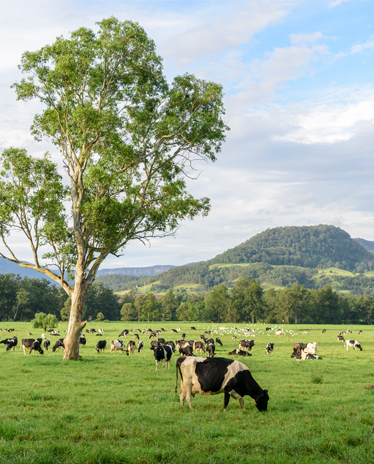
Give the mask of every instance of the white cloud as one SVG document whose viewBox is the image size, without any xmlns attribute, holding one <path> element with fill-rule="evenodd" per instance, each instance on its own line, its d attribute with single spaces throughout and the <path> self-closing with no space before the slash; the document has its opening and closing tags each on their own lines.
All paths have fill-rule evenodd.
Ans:
<svg viewBox="0 0 374 464">
<path fill-rule="evenodd" d="M 329 2 L 328 8 L 333 8 L 340 5 L 341 4 L 347 1 L 351 1 L 349 0 L 334 0 Z"/>
<path fill-rule="evenodd" d="M 304 43 L 302 44 L 309 43 L 313 43 L 320 39 L 324 37 L 322 33 L 320 32 L 316 32 L 312 34 L 301 34 L 303 33 L 297 34 L 290 34 L 290 40 L 292 44 L 297 44 Z"/>
</svg>

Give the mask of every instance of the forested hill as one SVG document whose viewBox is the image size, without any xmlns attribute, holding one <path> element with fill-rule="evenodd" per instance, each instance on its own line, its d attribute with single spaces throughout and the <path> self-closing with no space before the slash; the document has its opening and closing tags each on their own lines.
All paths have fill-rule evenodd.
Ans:
<svg viewBox="0 0 374 464">
<path fill-rule="evenodd" d="M 317 225 L 319 226 L 287 227 L 280 227 L 266 230 L 234 248 L 230 249 L 210 260 L 208 264 L 229 263 L 265 263 L 273 265 L 290 265 L 311 268 L 315 268 L 319 265 L 333 266 L 352 271 L 358 268 L 361 263 L 372 260 L 373 256 L 346 232 L 339 228 L 328 225 Z"/>
<path fill-rule="evenodd" d="M 106 269 L 102 269 L 98 271 L 97 276 L 112 275 L 120 275 L 143 276 L 151 276 L 159 274 L 167 271 L 171 268 L 176 267 L 171 265 L 154 265 L 156 266 L 142 267 L 130 267 L 122 268 Z"/>
<path fill-rule="evenodd" d="M 354 240 L 357 242 L 367 250 L 373 253 L 374 251 L 374 241 L 371 241 L 360 238 L 355 238 Z"/>
</svg>

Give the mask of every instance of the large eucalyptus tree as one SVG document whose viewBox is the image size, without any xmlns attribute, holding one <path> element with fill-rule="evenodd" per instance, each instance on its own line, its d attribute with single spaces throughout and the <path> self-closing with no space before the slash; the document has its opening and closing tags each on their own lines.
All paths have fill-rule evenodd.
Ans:
<svg viewBox="0 0 374 464">
<path fill-rule="evenodd" d="M 71 308 L 64 359 L 79 359 L 79 334 L 85 325 L 82 316 L 83 303 L 89 286 L 93 283 L 100 264 L 110 255 L 117 255 L 130 240 L 142 240 L 173 234 L 181 220 L 207 214 L 210 208 L 208 198 L 195 198 L 187 192 L 186 180 L 194 161 L 203 159 L 214 161 L 228 130 L 222 119 L 224 112 L 221 86 L 186 74 L 168 83 L 163 74 L 161 58 L 156 54 L 154 42 L 148 38 L 144 30 L 136 23 L 109 18 L 98 23 L 97 33 L 85 28 L 77 29 L 68 39 L 60 38 L 36 52 L 24 52 L 19 69 L 27 76 L 14 86 L 19 100 L 37 99 L 44 105 L 43 111 L 35 116 L 31 129 L 36 140 L 50 139 L 62 160 L 66 175 L 58 171 L 57 165 L 47 153 L 42 159 L 31 156 L 22 148 L 9 148 L 3 152 L 0 191 L 0 231 L 4 247 L 1 256 L 22 266 L 36 270 L 51 278 L 62 286 L 71 299 Z M 34 257 L 33 263 L 23 263 L 10 247 L 8 237 L 14 230 L 23 232 L 29 241 Z M 74 276 L 73 287 L 68 281 Z"/>
</svg>

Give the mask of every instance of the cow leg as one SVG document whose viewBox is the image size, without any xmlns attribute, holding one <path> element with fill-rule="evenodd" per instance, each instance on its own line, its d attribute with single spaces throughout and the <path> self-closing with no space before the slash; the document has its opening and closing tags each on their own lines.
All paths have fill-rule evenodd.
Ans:
<svg viewBox="0 0 374 464">
<path fill-rule="evenodd" d="M 156 359 L 156 372 L 158 369 L 158 362 Z"/>
<path fill-rule="evenodd" d="M 224 410 L 225 412 L 228 405 L 229 404 L 230 396 L 229 392 L 226 390 L 225 389 L 224 396 Z"/>
<path fill-rule="evenodd" d="M 244 400 L 241 396 L 239 399 L 239 402 L 242 409 L 244 409 Z"/>
<path fill-rule="evenodd" d="M 191 398 L 192 388 L 192 386 L 190 382 L 186 390 L 185 396 L 190 409 L 191 410 L 193 410 Z"/>
<path fill-rule="evenodd" d="M 165 357 L 163 360 L 163 368 L 165 368 Z"/>
</svg>

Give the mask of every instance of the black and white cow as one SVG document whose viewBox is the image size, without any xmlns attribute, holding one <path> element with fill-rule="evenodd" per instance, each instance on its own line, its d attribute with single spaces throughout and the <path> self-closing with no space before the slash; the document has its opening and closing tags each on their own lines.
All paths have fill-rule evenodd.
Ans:
<svg viewBox="0 0 374 464">
<path fill-rule="evenodd" d="M 124 342 L 121 340 L 117 339 L 115 340 L 111 340 L 111 352 L 115 351 L 115 355 L 116 354 L 118 349 L 119 350 L 123 353 L 124 349 Z"/>
<path fill-rule="evenodd" d="M 167 345 L 171 346 L 173 353 L 175 352 L 176 346 L 175 348 L 175 343 L 172 341 L 168 341 L 164 344 Z"/>
<path fill-rule="evenodd" d="M 224 393 L 224 410 L 226 410 L 231 395 L 234 399 L 238 399 L 242 408 L 244 408 L 243 396 L 247 395 L 251 396 L 255 403 L 259 411 L 267 411 L 267 405 L 269 398 L 267 390 L 263 390 L 253 378 L 247 366 L 238 361 L 224 358 L 181 357 L 177 360 L 176 367 L 176 377 L 175 392 L 177 392 L 178 370 L 181 377 L 180 403 L 183 408 L 185 398 L 191 410 L 192 406 L 191 397 L 198 393 L 205 395 Z"/>
<path fill-rule="evenodd" d="M 250 353 L 252 349 L 252 348 L 256 343 L 256 341 L 254 340 L 240 340 L 239 345 L 239 349 L 242 350 L 248 350 Z"/>
<path fill-rule="evenodd" d="M 195 341 L 193 345 L 194 352 L 195 351 L 200 351 L 200 355 L 201 353 L 202 350 L 205 354 L 206 349 L 205 351 L 205 346 L 203 342 Z"/>
<path fill-rule="evenodd" d="M 213 358 L 215 353 L 215 345 L 212 343 L 208 343 L 206 346 L 206 351 L 208 352 L 209 356 L 209 357 Z"/>
<path fill-rule="evenodd" d="M 182 346 L 179 346 L 179 353 L 183 356 L 194 356 L 192 348 L 188 343 Z"/>
<path fill-rule="evenodd" d="M 138 353 L 142 352 L 143 350 L 144 345 L 142 340 L 139 340 L 137 346 Z"/>
<path fill-rule="evenodd" d="M 362 350 L 362 348 L 359 341 L 355 340 L 345 340 L 345 344 L 347 349 L 347 352 L 349 347 L 353 347 L 354 350 L 359 349 L 361 352 Z"/>
<path fill-rule="evenodd" d="M 271 327 L 267 327 L 266 326 L 265 331 L 271 331 L 272 330 Z"/>
<path fill-rule="evenodd" d="M 124 329 L 119 336 L 120 337 L 127 336 L 129 332 L 129 330 L 125 329 Z"/>
<path fill-rule="evenodd" d="M 178 349 L 187 345 L 189 345 L 189 341 L 185 340 L 176 340 L 176 349 Z"/>
<path fill-rule="evenodd" d="M 322 357 L 312 354 L 308 353 L 306 353 L 303 359 L 313 359 L 313 360 L 315 359 L 322 360 Z"/>
<path fill-rule="evenodd" d="M 166 369 L 170 369 L 170 362 L 172 355 L 172 348 L 168 345 L 162 346 L 160 345 L 154 349 L 154 354 L 156 365 L 156 372 L 158 369 L 158 363 L 159 361 L 163 361 L 163 366 L 165 369 L 165 361 L 166 363 Z"/>
<path fill-rule="evenodd" d="M 171 332 L 174 333 L 178 333 L 178 331 L 174 329 L 171 329 Z"/>
<path fill-rule="evenodd" d="M 252 353 L 249 353 L 249 352 L 237 349 L 236 349 L 234 350 L 233 351 L 228 353 L 230 355 L 249 356 L 252 356 Z"/>
<path fill-rule="evenodd" d="M 191 330 L 198 330 L 194 327 L 190 327 Z"/>
<path fill-rule="evenodd" d="M 140 339 L 138 334 L 136 333 L 134 333 L 134 337 L 138 339 L 139 340 Z"/>
<path fill-rule="evenodd" d="M 36 350 L 37 351 L 41 354 L 45 353 L 44 352 L 41 347 L 42 339 L 43 338 L 39 338 L 37 339 L 22 339 L 22 346 L 24 353 L 25 356 L 26 354 L 26 350 L 30 350 L 30 355 L 32 351 L 34 355 Z"/>
<path fill-rule="evenodd" d="M 80 336 L 79 343 L 79 345 L 81 345 L 85 346 L 87 342 L 86 338 L 84 336 Z"/>
<path fill-rule="evenodd" d="M 153 350 L 157 347 L 159 346 L 159 342 L 155 340 L 154 340 L 152 341 L 151 342 L 151 348 L 149 349 Z"/>
<path fill-rule="evenodd" d="M 274 343 L 268 343 L 266 347 L 266 354 L 268 355 L 272 353 L 274 348 Z"/>
<path fill-rule="evenodd" d="M 215 341 L 217 341 L 215 342 L 221 346 L 223 346 L 222 342 L 221 342 L 220 338 L 217 337 Z"/>
<path fill-rule="evenodd" d="M 16 348 L 17 345 L 18 341 L 18 340 L 16 336 L 12 337 L 14 338 L 8 338 L 0 341 L 0 343 L 2 343 L 6 345 L 6 351 L 12 350 L 11 349 L 12 347 L 15 352 Z"/>
<path fill-rule="evenodd" d="M 128 356 L 132 353 L 133 354 L 135 350 L 136 345 L 134 341 L 132 341 L 132 340 L 128 342 L 127 347 L 126 353 Z"/>
<path fill-rule="evenodd" d="M 344 336 L 340 335 L 338 335 L 338 341 L 343 341 L 344 344 L 345 340 Z"/>
<path fill-rule="evenodd" d="M 165 339 L 163 338 L 158 338 L 158 342 L 163 345 L 166 343 Z"/>
<path fill-rule="evenodd" d="M 106 340 L 102 340 L 98 341 L 98 342 L 96 346 L 96 350 L 99 354 L 100 350 L 103 352 L 104 352 L 106 347 L 106 342 L 107 344 Z"/>
<path fill-rule="evenodd" d="M 53 352 L 55 352 L 55 351 L 60 349 L 61 347 L 64 351 L 64 339 L 59 339 L 59 341 L 58 339 L 52 349 Z"/>
</svg>

